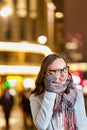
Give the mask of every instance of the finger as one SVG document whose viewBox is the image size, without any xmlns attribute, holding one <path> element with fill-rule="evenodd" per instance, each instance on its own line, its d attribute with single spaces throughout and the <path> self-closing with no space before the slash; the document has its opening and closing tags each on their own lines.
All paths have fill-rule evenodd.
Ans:
<svg viewBox="0 0 87 130">
<path fill-rule="evenodd" d="M 48 79 L 54 81 L 52 80 L 56 80 L 56 76 L 55 78 L 54 75 L 50 74 L 48 75 L 47 76 Z"/>
</svg>

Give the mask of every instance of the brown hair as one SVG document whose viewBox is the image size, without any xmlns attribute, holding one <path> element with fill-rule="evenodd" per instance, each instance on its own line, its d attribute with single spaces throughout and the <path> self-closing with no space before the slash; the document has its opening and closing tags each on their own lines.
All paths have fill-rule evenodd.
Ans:
<svg viewBox="0 0 87 130">
<path fill-rule="evenodd" d="M 38 74 L 35 84 L 36 86 L 33 92 L 34 93 L 37 95 L 39 95 L 43 93 L 45 89 L 44 81 L 44 77 L 47 71 L 48 66 L 55 60 L 58 58 L 63 58 L 65 62 L 66 62 L 64 58 L 58 54 L 51 54 L 47 56 L 47 58 L 46 56 L 42 62 L 39 73 Z"/>
</svg>

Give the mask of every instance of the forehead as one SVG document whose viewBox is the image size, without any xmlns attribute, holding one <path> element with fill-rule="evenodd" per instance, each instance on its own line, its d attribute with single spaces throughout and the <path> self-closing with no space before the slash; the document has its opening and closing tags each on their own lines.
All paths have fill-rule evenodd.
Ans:
<svg viewBox="0 0 87 130">
<path fill-rule="evenodd" d="M 66 63 L 63 58 L 59 58 L 55 60 L 49 65 L 50 70 L 51 69 L 61 69 L 65 67 L 66 67 Z"/>
</svg>

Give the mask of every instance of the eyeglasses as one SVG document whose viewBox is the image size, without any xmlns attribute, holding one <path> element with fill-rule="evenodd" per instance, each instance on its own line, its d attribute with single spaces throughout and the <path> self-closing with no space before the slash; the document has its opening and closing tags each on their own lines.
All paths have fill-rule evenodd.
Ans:
<svg viewBox="0 0 87 130">
<path fill-rule="evenodd" d="M 69 71 L 69 66 L 67 66 L 62 69 L 50 70 L 49 71 L 49 72 L 53 72 L 57 75 L 58 73 L 58 75 L 62 73 L 63 72 L 64 73 L 68 73 Z"/>
</svg>

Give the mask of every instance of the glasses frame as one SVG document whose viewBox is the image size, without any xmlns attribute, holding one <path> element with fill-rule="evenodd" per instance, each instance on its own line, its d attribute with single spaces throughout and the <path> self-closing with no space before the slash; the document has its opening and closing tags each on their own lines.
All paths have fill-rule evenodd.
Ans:
<svg viewBox="0 0 87 130">
<path fill-rule="evenodd" d="M 54 74 L 57 74 L 55 75 L 60 74 L 63 72 L 64 73 L 68 73 L 69 72 L 69 68 L 71 67 L 67 66 L 62 69 L 49 70 L 49 74 L 50 72 L 54 72 Z M 66 71 L 65 72 L 65 70 L 66 70 Z"/>
</svg>

